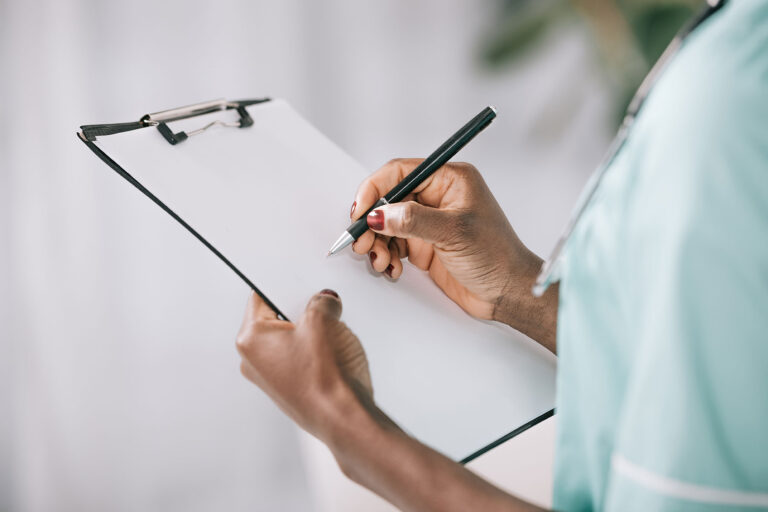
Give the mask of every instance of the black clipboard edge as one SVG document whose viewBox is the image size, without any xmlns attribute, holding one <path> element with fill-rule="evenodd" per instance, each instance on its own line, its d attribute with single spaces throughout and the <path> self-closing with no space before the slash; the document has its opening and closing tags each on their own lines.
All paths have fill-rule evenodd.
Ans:
<svg viewBox="0 0 768 512">
<path fill-rule="evenodd" d="M 81 132 L 88 141 L 95 141 L 97 137 L 111 135 L 125 132 L 147 127 L 143 122 L 138 121 L 136 122 L 118 123 L 94 125 L 85 125 L 81 126 Z"/>
<path fill-rule="evenodd" d="M 464 465 L 468 463 L 494 448 L 515 437 L 525 431 L 549 418 L 554 416 L 555 412 L 554 408 L 539 416 L 517 428 L 459 461 L 460 464 Z"/>
<path fill-rule="evenodd" d="M 81 132 L 76 135 L 83 143 L 105 163 L 112 169 L 152 201 L 181 225 L 207 248 L 212 252 L 253 290 L 277 315 L 280 320 L 290 321 L 270 299 L 262 292 L 231 262 L 217 249 L 169 207 L 104 152 L 94 142 L 87 139 L 85 135 Z"/>
</svg>

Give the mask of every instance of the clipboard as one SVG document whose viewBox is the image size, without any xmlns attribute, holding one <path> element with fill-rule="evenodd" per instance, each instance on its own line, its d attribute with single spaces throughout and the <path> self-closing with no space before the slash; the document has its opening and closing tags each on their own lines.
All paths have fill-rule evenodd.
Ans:
<svg viewBox="0 0 768 512">
<path fill-rule="evenodd" d="M 554 414 L 555 380 L 555 357 L 542 347 L 506 326 L 472 319 L 440 291 L 423 272 L 407 264 L 397 283 L 369 271 L 365 258 L 348 251 L 333 258 L 325 258 L 328 245 L 348 222 L 345 205 L 368 172 L 306 121 L 286 101 L 265 98 L 235 101 L 217 100 L 144 115 L 132 122 L 81 126 L 78 137 L 103 162 L 175 220 L 272 307 L 280 319 L 298 318 L 308 297 L 324 287 L 338 290 L 345 306 L 342 318 L 359 337 L 368 355 L 376 404 L 408 433 L 459 462 L 466 463 Z"/>
</svg>

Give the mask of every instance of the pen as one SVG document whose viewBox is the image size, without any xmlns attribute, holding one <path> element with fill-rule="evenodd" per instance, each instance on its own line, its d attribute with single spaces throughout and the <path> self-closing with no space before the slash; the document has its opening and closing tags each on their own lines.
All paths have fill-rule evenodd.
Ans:
<svg viewBox="0 0 768 512">
<path fill-rule="evenodd" d="M 388 204 L 400 202 L 420 184 L 453 157 L 496 117 L 496 110 L 489 106 L 484 109 L 430 155 L 407 176 L 359 218 L 349 226 L 328 251 L 327 257 L 335 254 L 358 239 L 364 233 L 369 229 L 367 223 L 367 215 L 376 208 Z"/>
</svg>

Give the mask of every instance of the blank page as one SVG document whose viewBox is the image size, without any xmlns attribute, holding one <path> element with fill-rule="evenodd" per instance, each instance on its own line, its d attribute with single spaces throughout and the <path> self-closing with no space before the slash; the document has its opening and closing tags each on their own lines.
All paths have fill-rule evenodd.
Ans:
<svg viewBox="0 0 768 512">
<path fill-rule="evenodd" d="M 325 287 L 338 291 L 343 302 L 343 319 L 360 338 L 369 359 L 376 403 L 407 432 L 457 461 L 554 408 L 555 358 L 544 349 L 508 327 L 471 318 L 442 293 L 423 272 L 407 264 L 397 283 L 371 272 L 366 257 L 356 255 L 348 248 L 334 257 L 326 258 L 327 250 L 349 223 L 348 212 L 357 187 L 368 172 L 308 123 L 283 100 L 248 107 L 255 124 L 245 129 L 216 127 L 173 147 L 153 127 L 100 138 L 96 144 L 220 251 L 292 320 L 299 318 L 310 296 Z M 215 119 L 237 120 L 235 112 L 220 112 L 172 123 L 173 131 L 196 129 Z"/>
</svg>

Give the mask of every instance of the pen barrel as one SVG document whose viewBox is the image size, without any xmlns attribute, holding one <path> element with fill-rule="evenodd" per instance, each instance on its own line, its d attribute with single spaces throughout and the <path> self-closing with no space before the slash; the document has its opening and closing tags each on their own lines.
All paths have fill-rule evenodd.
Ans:
<svg viewBox="0 0 768 512">
<path fill-rule="evenodd" d="M 356 240 L 364 233 L 369 229 L 367 222 L 367 215 L 376 208 L 389 204 L 384 198 L 380 199 L 360 217 L 357 221 L 353 222 L 347 230 L 348 233 Z"/>
<path fill-rule="evenodd" d="M 478 134 L 489 125 L 496 116 L 496 111 L 491 107 L 486 107 L 430 155 L 397 185 L 384 196 L 387 202 L 392 203 L 401 201 L 426 179 L 438 169 L 444 165 Z"/>
</svg>

